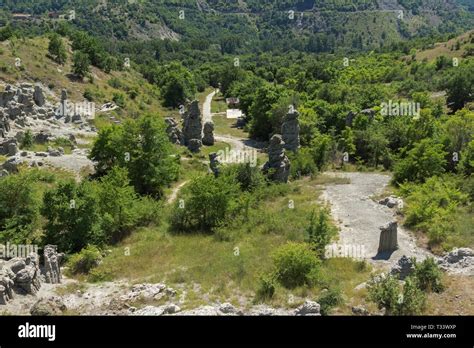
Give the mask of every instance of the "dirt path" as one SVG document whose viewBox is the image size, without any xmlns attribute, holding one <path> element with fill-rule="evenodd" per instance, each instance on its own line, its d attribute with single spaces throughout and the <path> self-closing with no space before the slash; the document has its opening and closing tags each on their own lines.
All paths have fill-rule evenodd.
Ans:
<svg viewBox="0 0 474 348">
<path fill-rule="evenodd" d="M 233 136 L 226 134 L 215 134 L 215 139 L 220 142 L 224 142 L 229 144 L 233 150 L 238 151 L 243 151 L 247 148 L 252 148 L 259 149 L 264 147 L 264 144 L 251 139 L 245 138 L 241 138 Z M 203 124 L 208 121 L 212 121 L 212 116 L 211 108 L 212 100 L 217 92 L 215 91 L 207 95 L 203 105 Z"/>
<path fill-rule="evenodd" d="M 362 246 L 365 250 L 365 258 L 377 264 L 390 265 L 396 262 L 403 255 L 414 256 L 421 260 L 425 258 L 429 253 L 416 245 L 415 239 L 410 232 L 399 225 L 398 230 L 398 237 L 399 249 L 389 254 L 377 254 L 380 232 L 379 227 L 395 219 L 395 210 L 380 204 L 372 199 L 372 196 L 383 193 L 390 180 L 390 176 L 381 174 L 357 172 L 353 173 L 328 173 L 328 175 L 337 176 L 349 179 L 351 184 L 327 185 L 320 198 L 330 203 L 332 216 L 337 221 L 340 228 L 340 239 L 338 243 L 345 245 Z"/>
</svg>

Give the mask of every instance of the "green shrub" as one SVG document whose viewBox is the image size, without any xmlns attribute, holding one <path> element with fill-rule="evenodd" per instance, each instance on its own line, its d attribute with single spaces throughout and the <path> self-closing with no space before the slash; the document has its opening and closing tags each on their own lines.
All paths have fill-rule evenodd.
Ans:
<svg viewBox="0 0 474 348">
<path fill-rule="evenodd" d="M 310 285 L 310 273 L 319 266 L 319 261 L 307 244 L 303 243 L 290 242 L 276 249 L 273 255 L 273 261 L 275 266 L 276 278 L 282 285 L 288 288 L 292 288 L 303 285 Z"/>
<path fill-rule="evenodd" d="M 102 255 L 100 250 L 95 246 L 89 245 L 77 253 L 71 256 L 68 261 L 68 265 L 70 273 L 74 275 L 79 274 L 88 274 L 91 270 L 99 265 L 102 259 Z"/>
<path fill-rule="evenodd" d="M 32 147 L 34 143 L 33 135 L 30 129 L 28 129 L 25 133 L 23 138 L 21 142 L 21 148 L 23 148 L 28 149 Z"/>
<path fill-rule="evenodd" d="M 306 229 L 307 236 L 308 242 L 313 250 L 314 250 L 319 257 L 324 256 L 326 246 L 328 245 L 333 237 L 337 232 L 335 227 L 330 223 L 329 218 L 329 214 L 324 210 L 320 210 L 317 214 L 315 211 L 311 212 L 309 225 Z"/>
<path fill-rule="evenodd" d="M 309 176 L 315 174 L 318 170 L 313 158 L 312 149 L 306 148 L 302 148 L 295 153 L 290 152 L 288 153 L 291 164 L 290 170 L 292 178 L 298 179 L 303 176 Z"/>
<path fill-rule="evenodd" d="M 401 290 L 397 279 L 393 276 L 390 275 L 377 278 L 372 278 L 368 284 L 368 299 L 376 303 L 379 309 L 385 308 L 386 312 L 386 315 L 421 315 L 424 309 L 426 302 L 426 296 L 423 291 L 419 288 L 416 278 L 412 277 L 408 277 L 405 281 L 403 288 Z"/>
<path fill-rule="evenodd" d="M 401 184 L 407 181 L 424 183 L 429 178 L 444 173 L 447 162 L 445 158 L 447 154 L 443 149 L 443 145 L 435 142 L 431 139 L 424 139 L 417 143 L 407 154 L 407 155 L 396 164 L 394 170 L 394 183 Z"/>
<path fill-rule="evenodd" d="M 323 292 L 319 297 L 317 301 L 320 305 L 320 309 L 321 315 L 329 315 L 332 309 L 337 306 L 343 303 L 343 298 L 340 290 L 331 288 L 326 291 Z"/>
<path fill-rule="evenodd" d="M 255 301 L 258 302 L 263 302 L 272 298 L 273 298 L 275 291 L 276 285 L 274 276 L 271 274 L 267 275 L 264 275 L 259 278 L 259 282 L 258 289 L 257 289 Z"/>
<path fill-rule="evenodd" d="M 0 243 L 4 244 L 7 242 L 21 244 L 26 244 L 36 240 L 35 231 L 39 226 L 39 212 L 40 204 L 35 183 L 35 177 L 29 173 L 19 173 L 21 174 L 7 176 L 0 179 Z"/>
<path fill-rule="evenodd" d="M 445 241 L 449 235 L 454 233 L 455 224 L 453 222 L 455 218 L 455 213 L 459 206 L 465 203 L 468 197 L 458 189 L 458 183 L 450 177 L 446 175 L 442 177 L 433 177 L 428 179 L 425 183 L 420 185 L 408 184 L 401 185 L 401 192 L 406 198 L 406 206 L 404 210 L 406 218 L 406 225 L 417 228 L 427 232 L 431 245 L 439 244 Z"/>
<path fill-rule="evenodd" d="M 179 232 L 183 232 L 195 230 L 205 231 L 210 232 L 226 220 L 239 190 L 238 185 L 232 177 L 228 176 L 220 176 L 218 179 L 211 175 L 206 175 L 194 178 L 186 188 L 187 193 L 182 201 L 178 199 L 171 216 L 171 226 L 174 231 Z"/>
<path fill-rule="evenodd" d="M 414 277 L 417 281 L 417 285 L 421 290 L 431 292 L 440 292 L 444 290 L 444 287 L 442 283 L 442 273 L 439 267 L 434 259 L 430 257 L 426 259 L 419 263 L 415 264 L 415 268 Z"/>
</svg>

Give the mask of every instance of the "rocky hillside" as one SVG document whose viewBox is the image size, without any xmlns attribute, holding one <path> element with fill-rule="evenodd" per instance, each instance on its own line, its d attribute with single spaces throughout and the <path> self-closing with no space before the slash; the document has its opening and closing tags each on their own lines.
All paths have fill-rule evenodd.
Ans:
<svg viewBox="0 0 474 348">
<path fill-rule="evenodd" d="M 239 47 L 247 49 L 257 46 L 265 47 L 270 42 L 279 49 L 291 48 L 312 51 L 329 51 L 335 49 L 368 49 L 413 37 L 423 37 L 432 34 L 466 30 L 472 27 L 473 15 L 468 8 L 453 0 L 378 0 L 336 1 L 332 0 L 318 1 L 309 0 L 299 1 L 222 1 L 215 0 L 157 1 L 131 1 L 121 0 L 96 2 L 63 0 L 58 2 L 21 0 L 17 1 L 6 1 L 2 17 L 4 23 L 15 20 L 14 13 L 30 13 L 33 17 L 16 21 L 16 25 L 27 27 L 33 22 L 41 30 L 55 20 L 55 16 L 62 15 L 68 16 L 74 10 L 74 18 L 71 22 L 77 27 L 105 37 L 120 40 L 131 38 L 143 40 L 164 39 L 191 41 L 196 40 L 209 40 L 209 44 L 221 44 L 222 40 L 231 36 Z"/>
</svg>

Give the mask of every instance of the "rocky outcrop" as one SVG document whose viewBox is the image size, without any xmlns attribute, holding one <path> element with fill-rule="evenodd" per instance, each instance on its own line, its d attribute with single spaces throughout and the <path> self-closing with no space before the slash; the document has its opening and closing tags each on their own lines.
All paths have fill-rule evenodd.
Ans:
<svg viewBox="0 0 474 348">
<path fill-rule="evenodd" d="M 56 284 L 61 283 L 61 275 L 60 264 L 64 255 L 57 252 L 57 246 L 53 245 L 46 245 L 44 248 L 44 267 L 43 271 L 45 276 L 45 283 Z"/>
<path fill-rule="evenodd" d="M 220 163 L 219 159 L 219 155 L 216 153 L 214 152 L 209 154 L 210 165 L 210 169 L 216 178 L 219 176 L 220 168 L 221 163 Z"/>
<path fill-rule="evenodd" d="M 165 297 L 173 297 L 176 295 L 176 291 L 173 289 L 168 287 L 164 284 L 160 283 L 155 284 L 147 283 L 137 284 L 133 286 L 131 291 L 124 295 L 120 297 L 121 301 L 129 303 L 138 300 L 145 300 L 143 301 L 152 300 L 159 300 Z"/>
<path fill-rule="evenodd" d="M 415 268 L 415 262 L 411 259 L 409 258 L 405 255 L 403 255 L 398 261 L 396 265 L 393 266 L 390 272 L 390 274 L 395 276 L 396 277 L 401 280 L 403 280 L 414 272 Z"/>
<path fill-rule="evenodd" d="M 284 143 L 284 147 L 286 150 L 295 151 L 300 147 L 300 139 L 299 135 L 300 131 L 299 120 L 299 114 L 295 109 L 293 112 L 289 112 L 286 116 L 282 124 L 281 130 L 282 134 L 282 139 Z"/>
<path fill-rule="evenodd" d="M 33 316 L 55 316 L 63 314 L 67 309 L 66 305 L 64 303 L 61 298 L 53 296 L 54 297 L 39 299 L 31 308 L 29 313 Z"/>
<path fill-rule="evenodd" d="M 172 144 L 181 145 L 185 144 L 184 143 L 184 139 L 183 134 L 179 127 L 178 123 L 174 118 L 168 117 L 169 118 L 165 118 L 165 122 L 167 125 L 166 133 L 167 133 L 169 139 Z"/>
<path fill-rule="evenodd" d="M 290 162 L 288 158 L 285 154 L 284 145 L 281 135 L 276 134 L 272 137 L 269 144 L 268 151 L 269 160 L 265 164 L 263 168 L 264 173 L 269 176 L 271 180 L 279 182 L 287 182 L 289 177 L 290 171 Z"/>
<path fill-rule="evenodd" d="M 400 209 L 403 208 L 403 201 L 402 199 L 392 195 L 383 199 L 379 200 L 379 204 L 387 206 L 389 208 L 391 208 L 396 207 Z"/>
<path fill-rule="evenodd" d="M 5 305 L 6 303 L 14 298 L 14 293 L 13 291 L 15 274 L 8 267 L 2 268 L 0 266 L 0 305 Z"/>
<path fill-rule="evenodd" d="M 188 147 L 190 151 L 195 152 L 199 152 L 202 145 L 202 119 L 198 101 L 195 100 L 189 104 L 188 109 L 184 116 L 184 124 L 183 129 L 184 145 Z"/>
<path fill-rule="evenodd" d="M 211 121 L 209 121 L 204 124 L 203 135 L 204 133 L 202 140 L 203 145 L 210 146 L 214 145 L 215 141 L 214 136 L 214 123 Z"/>
<path fill-rule="evenodd" d="M 18 172 L 18 167 L 20 166 L 21 162 L 20 158 L 16 157 L 10 157 L 7 161 L 0 165 L 0 170 L 4 171 L 10 174 L 13 174 Z"/>
<path fill-rule="evenodd" d="M 313 301 L 306 300 L 303 305 L 302 305 L 295 310 L 295 315 L 300 316 L 320 316 L 320 305 L 317 303 Z"/>
<path fill-rule="evenodd" d="M 9 299 L 13 298 L 13 290 L 20 293 L 27 294 L 36 294 L 41 286 L 39 264 L 39 259 L 37 254 L 31 253 L 28 257 L 24 258 L 17 257 L 9 260 L 0 262 L 0 285 L 3 287 L 0 296 L 4 302 Z"/>
<path fill-rule="evenodd" d="M 474 276 L 474 250 L 467 248 L 454 248 L 453 250 L 447 253 L 441 258 L 438 261 L 440 268 L 450 273 L 464 275 Z"/>
</svg>

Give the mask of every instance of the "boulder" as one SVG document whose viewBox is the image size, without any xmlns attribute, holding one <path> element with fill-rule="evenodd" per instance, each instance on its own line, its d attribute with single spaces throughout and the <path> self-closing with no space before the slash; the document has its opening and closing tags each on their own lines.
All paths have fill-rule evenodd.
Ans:
<svg viewBox="0 0 474 348">
<path fill-rule="evenodd" d="M 398 261 L 396 265 L 391 268 L 390 274 L 396 276 L 398 279 L 403 280 L 414 272 L 415 268 L 415 264 L 413 260 L 409 258 L 405 255 L 403 255 Z"/>
<path fill-rule="evenodd" d="M 199 152 L 201 147 L 202 147 L 202 143 L 201 140 L 197 139 L 192 139 L 188 141 L 188 148 L 191 152 L 195 153 Z"/>
<path fill-rule="evenodd" d="M 12 142 L 8 144 L 8 156 L 14 156 L 19 152 L 18 147 L 16 143 L 17 142 Z"/>
<path fill-rule="evenodd" d="M 33 316 L 55 316 L 63 314 L 67 309 L 66 305 L 64 303 L 61 298 L 53 296 L 54 297 L 39 299 L 31 308 L 29 313 Z"/>
<path fill-rule="evenodd" d="M 203 136 L 202 141 L 203 145 L 210 146 L 214 145 L 215 141 L 214 136 L 214 123 L 211 121 L 209 121 L 204 124 Z"/>
<path fill-rule="evenodd" d="M 45 98 L 41 86 L 37 85 L 34 88 L 34 90 L 33 99 L 36 105 L 40 107 L 44 106 L 45 102 Z"/>
<path fill-rule="evenodd" d="M 320 305 L 317 303 L 313 301 L 306 300 L 303 305 L 302 305 L 295 310 L 295 315 L 300 316 L 320 316 Z"/>
</svg>

